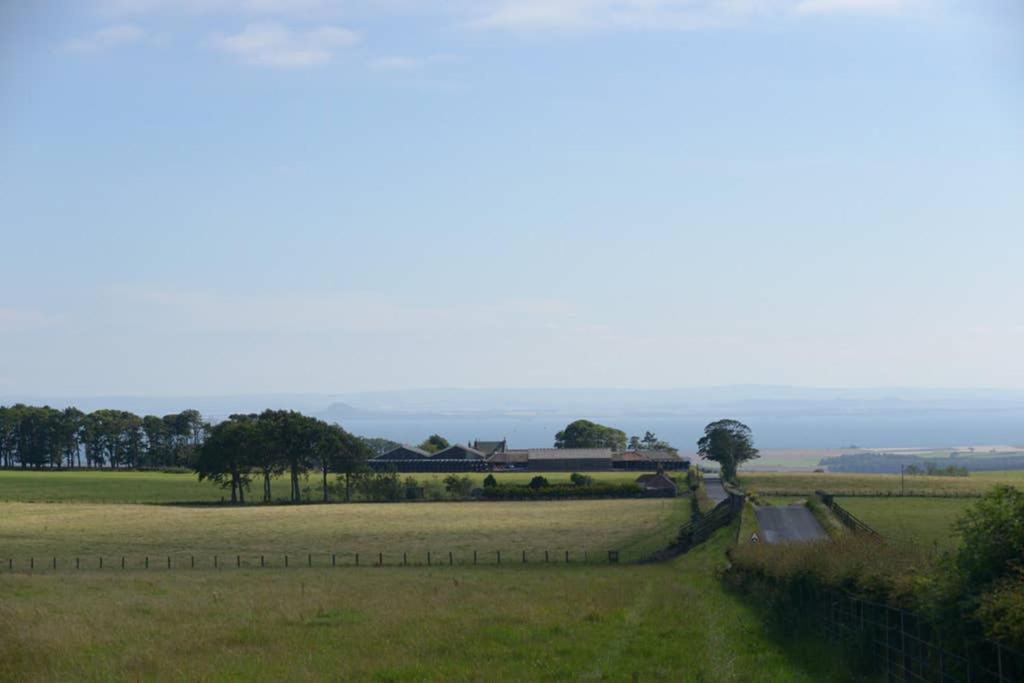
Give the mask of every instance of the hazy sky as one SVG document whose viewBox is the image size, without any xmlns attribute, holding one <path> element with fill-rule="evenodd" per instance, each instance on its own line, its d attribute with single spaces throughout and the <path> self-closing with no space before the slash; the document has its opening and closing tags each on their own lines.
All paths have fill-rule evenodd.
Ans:
<svg viewBox="0 0 1024 683">
<path fill-rule="evenodd" d="M 1015 0 L 469 0 L 4 0 L 0 7 L 0 395 L 324 392 L 433 386 L 682 386 L 741 383 L 1024 387 L 1024 14 Z"/>
</svg>

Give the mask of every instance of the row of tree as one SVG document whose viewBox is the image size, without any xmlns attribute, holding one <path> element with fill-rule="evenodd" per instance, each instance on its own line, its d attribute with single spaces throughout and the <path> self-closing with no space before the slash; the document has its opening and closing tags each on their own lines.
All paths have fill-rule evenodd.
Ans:
<svg viewBox="0 0 1024 683">
<path fill-rule="evenodd" d="M 87 414 L 74 407 L 59 409 L 18 404 L 8 407 L 0 406 L 0 466 L 31 468 L 91 467 L 126 468 L 187 466 L 204 439 L 208 426 L 197 411 L 189 410 L 160 417 L 151 415 L 142 417 L 126 411 L 103 409 Z"/>
<path fill-rule="evenodd" d="M 255 477 L 262 479 L 262 501 L 272 501 L 271 483 L 274 477 L 287 474 L 291 485 L 289 498 L 293 503 L 301 500 L 300 480 L 313 471 L 320 475 L 324 502 L 329 500 L 329 474 L 345 477 L 345 499 L 350 501 L 352 476 L 363 469 L 372 452 L 366 442 L 336 425 L 292 411 L 266 410 L 259 414 L 236 414 L 210 428 L 206 440 L 199 449 L 193 467 L 201 480 L 211 480 L 230 490 L 232 502 L 245 502 L 245 494 Z"/>
</svg>

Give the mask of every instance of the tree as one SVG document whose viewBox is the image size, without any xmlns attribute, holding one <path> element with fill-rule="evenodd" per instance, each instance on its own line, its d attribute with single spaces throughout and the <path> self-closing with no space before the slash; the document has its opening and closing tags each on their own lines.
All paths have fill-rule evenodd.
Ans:
<svg viewBox="0 0 1024 683">
<path fill-rule="evenodd" d="M 704 430 L 704 436 L 698 440 L 698 455 L 703 459 L 717 462 L 720 466 L 723 479 L 735 482 L 738 468 L 742 463 L 759 457 L 759 451 L 753 446 L 751 429 L 737 420 L 724 419 L 708 424 Z"/>
<path fill-rule="evenodd" d="M 650 431 L 645 431 L 645 436 L 641 438 L 635 435 L 629 438 L 629 449 L 635 451 L 643 450 L 676 452 L 676 449 L 667 442 L 658 439 L 654 433 Z"/>
<path fill-rule="evenodd" d="M 362 467 L 369 455 L 369 450 L 363 442 L 337 425 L 317 421 L 317 434 L 314 446 L 314 459 L 322 475 L 323 502 L 328 502 L 329 489 L 327 481 L 328 473 L 344 474 L 346 479 L 346 501 L 350 500 L 351 488 L 350 483 L 351 475 Z"/>
<path fill-rule="evenodd" d="M 488 474 L 483 481 L 483 486 L 486 488 L 497 487 L 497 481 L 493 474 Z"/>
<path fill-rule="evenodd" d="M 549 482 L 544 476 L 538 475 L 532 478 L 528 485 L 531 488 L 535 490 L 542 488 L 549 487 Z"/>
<path fill-rule="evenodd" d="M 954 525 L 961 538 L 956 561 L 959 570 L 969 586 L 975 587 L 1009 575 L 1015 565 L 1019 567 L 1024 556 L 1024 492 L 1005 484 L 1000 484 L 971 506 Z"/>
<path fill-rule="evenodd" d="M 426 451 L 431 454 L 439 452 L 449 447 L 450 443 L 443 437 L 437 434 L 433 434 L 420 444 L 419 448 Z"/>
<path fill-rule="evenodd" d="M 209 480 L 216 482 L 223 488 L 231 488 L 231 502 L 245 502 L 245 491 L 249 486 L 251 478 L 251 467 L 247 458 L 253 444 L 258 435 L 255 426 L 251 421 L 229 419 L 211 428 L 205 442 L 198 448 L 193 464 L 200 481 Z"/>
<path fill-rule="evenodd" d="M 267 445 L 272 448 L 290 476 L 291 487 L 289 499 L 293 502 L 301 502 L 301 491 L 299 487 L 299 476 L 307 474 L 312 464 L 314 445 L 319 433 L 318 420 L 303 415 L 295 411 L 275 410 L 266 410 L 257 418 L 266 427 L 261 429 L 262 436 L 267 439 Z"/>
<path fill-rule="evenodd" d="M 563 430 L 556 433 L 555 442 L 555 448 L 610 448 L 617 451 L 626 448 L 626 435 L 624 431 L 581 419 L 571 423 Z"/>
</svg>

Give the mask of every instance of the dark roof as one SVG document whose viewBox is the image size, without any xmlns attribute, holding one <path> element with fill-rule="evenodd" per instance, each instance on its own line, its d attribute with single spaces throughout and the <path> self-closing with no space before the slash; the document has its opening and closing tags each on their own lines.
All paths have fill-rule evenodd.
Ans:
<svg viewBox="0 0 1024 683">
<path fill-rule="evenodd" d="M 451 460 L 455 459 L 468 460 L 481 460 L 485 457 L 483 453 L 473 448 L 459 444 L 455 444 L 432 455 L 431 458 Z"/>
<path fill-rule="evenodd" d="M 624 451 L 615 454 L 614 459 L 618 461 L 674 461 L 685 460 L 675 452 L 666 450 L 650 450 L 643 449 L 639 450 Z"/>
<path fill-rule="evenodd" d="M 496 452 L 487 457 L 488 462 L 495 464 L 523 464 L 527 462 L 528 456 L 528 451 L 521 449 L 510 449 Z"/>
<path fill-rule="evenodd" d="M 640 475 L 635 482 L 646 489 L 667 489 L 678 490 L 677 484 L 668 476 L 660 472 L 658 473 Z"/>
<path fill-rule="evenodd" d="M 537 449 L 527 449 L 528 460 L 561 460 L 584 459 L 612 459 L 612 450 L 608 448 L 541 448 Z"/>
<path fill-rule="evenodd" d="M 503 452 L 506 448 L 506 441 L 486 441 L 474 440 L 472 447 L 486 456 L 489 456 L 497 452 Z"/>
<path fill-rule="evenodd" d="M 430 457 L 429 453 L 417 447 L 402 445 L 373 458 L 375 460 L 413 460 L 424 459 Z"/>
</svg>

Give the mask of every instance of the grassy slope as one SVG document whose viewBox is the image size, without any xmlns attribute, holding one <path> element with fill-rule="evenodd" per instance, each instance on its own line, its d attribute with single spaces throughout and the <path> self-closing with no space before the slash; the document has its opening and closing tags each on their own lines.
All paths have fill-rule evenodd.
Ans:
<svg viewBox="0 0 1024 683">
<path fill-rule="evenodd" d="M 563 566 L 347 569 L 99 574 L 0 575 L 0 679 L 5 680 L 434 680 L 560 680 L 799 681 L 840 680 L 834 651 L 823 643 L 779 642 L 765 634 L 760 618 L 741 598 L 725 593 L 714 575 L 733 530 L 725 529 L 707 545 L 669 564 L 613 567 Z"/>
<path fill-rule="evenodd" d="M 423 559 L 427 550 L 445 555 L 452 550 L 458 559 L 472 558 L 473 549 L 489 555 L 500 549 L 507 558 L 522 551 L 609 550 L 653 551 L 665 547 L 689 516 L 689 502 L 687 498 L 524 502 L 316 505 L 239 508 L 80 504 L 76 503 L 0 503 L 0 554 L 1 558 L 56 555 L 61 558 L 101 555 L 200 555 L 210 562 L 213 554 L 273 555 L 276 563 L 282 554 L 331 553 L 386 553 L 391 561 L 409 551 L 411 558 Z"/>
<path fill-rule="evenodd" d="M 830 491 L 900 492 L 900 476 L 888 474 L 795 473 L 746 472 L 740 476 L 743 487 L 758 491 L 780 491 L 810 494 L 819 489 Z M 915 491 L 946 493 L 984 492 L 998 483 L 1007 483 L 1024 488 L 1024 470 L 1014 471 L 973 473 L 968 477 L 943 477 L 905 476 L 905 487 L 908 492 Z"/>
<path fill-rule="evenodd" d="M 937 546 L 941 549 L 952 549 L 959 542 L 952 523 L 975 501 L 968 499 L 919 498 L 880 498 L 850 497 L 836 499 L 841 505 L 887 538 L 901 541 L 918 543 L 927 547 Z"/>
<path fill-rule="evenodd" d="M 68 501 L 116 503 L 217 502 L 226 494 L 210 482 L 199 482 L 194 474 L 146 472 L 79 471 L 66 472 L 0 471 L 0 501 L 47 502 L 61 502 Z M 589 474 L 598 481 L 619 482 L 633 482 L 641 472 L 600 472 Z M 526 483 L 539 473 L 514 472 L 494 474 L 500 483 Z M 288 489 L 288 481 L 279 477 L 273 482 L 274 496 L 286 496 Z M 542 473 L 551 483 L 568 482 L 570 473 Z M 422 482 L 429 479 L 440 480 L 447 476 L 443 474 L 425 473 L 399 476 L 413 476 Z M 481 486 L 486 473 L 467 473 L 476 486 Z M 305 485 L 312 486 L 314 498 L 319 496 L 319 480 L 314 476 Z M 260 495 L 262 485 L 260 480 L 255 480 L 249 497 Z"/>
</svg>

